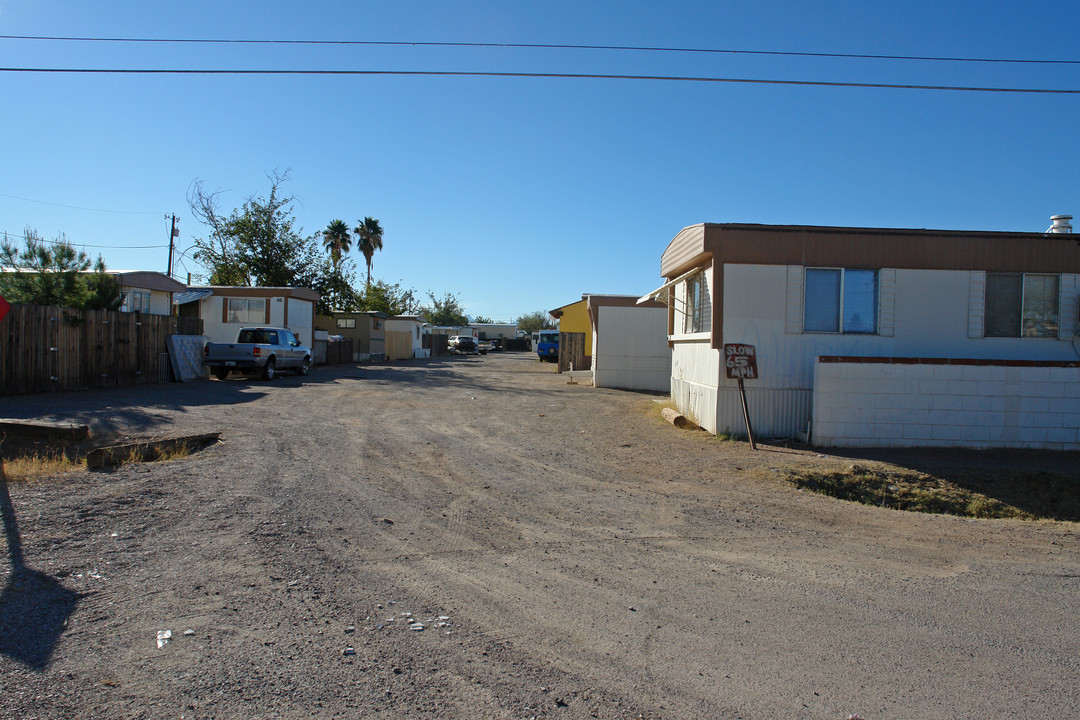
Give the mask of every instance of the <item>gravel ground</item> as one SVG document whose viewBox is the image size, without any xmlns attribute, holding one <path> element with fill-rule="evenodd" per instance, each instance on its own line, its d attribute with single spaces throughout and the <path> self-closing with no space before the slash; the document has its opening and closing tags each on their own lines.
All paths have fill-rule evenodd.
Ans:
<svg viewBox="0 0 1080 720">
<path fill-rule="evenodd" d="M 0 718 L 848 718 L 1080 717 L 1080 538 L 1076 524 L 972 520 L 867 507 L 797 491 L 779 478 L 787 468 L 848 468 L 854 456 L 722 441 L 700 432 L 675 430 L 657 417 L 654 396 L 571 385 L 526 354 L 498 353 L 376 366 L 316 368 L 308 378 L 283 377 L 272 383 L 237 379 L 0 399 L 0 416 L 90 423 L 96 435 L 160 436 L 220 431 L 223 442 L 181 459 L 73 474 L 9 488 L 0 618 Z M 159 630 L 172 636 L 159 648 Z"/>
</svg>

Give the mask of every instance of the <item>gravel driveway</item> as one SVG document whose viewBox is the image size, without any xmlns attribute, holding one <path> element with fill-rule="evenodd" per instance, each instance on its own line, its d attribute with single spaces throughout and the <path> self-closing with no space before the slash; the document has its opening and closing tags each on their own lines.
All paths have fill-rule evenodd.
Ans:
<svg viewBox="0 0 1080 720">
<path fill-rule="evenodd" d="M 527 354 L 499 353 L 376 366 L 316 368 L 308 378 L 283 377 L 272 383 L 239 379 L 0 399 L 0 416 L 88 422 L 96 433 L 144 436 L 221 431 L 223 442 L 181 459 L 10 486 L 0 631 L 0 718 L 848 718 L 1080 718 L 1080 539 L 1073 523 L 968 520 L 867 507 L 797 491 L 779 478 L 785 467 L 847 468 L 851 458 L 719 440 L 700 432 L 676 430 L 657 418 L 653 396 L 571 385 Z M 172 634 L 159 648 L 159 630 Z"/>
</svg>

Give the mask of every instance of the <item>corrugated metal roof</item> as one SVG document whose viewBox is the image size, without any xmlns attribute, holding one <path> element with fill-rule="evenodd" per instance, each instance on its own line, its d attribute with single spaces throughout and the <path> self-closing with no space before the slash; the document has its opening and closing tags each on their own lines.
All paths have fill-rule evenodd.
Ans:
<svg viewBox="0 0 1080 720">
<path fill-rule="evenodd" d="M 187 292 L 175 293 L 173 297 L 173 305 L 181 305 L 201 300 L 214 294 L 212 290 L 192 290 Z"/>
</svg>

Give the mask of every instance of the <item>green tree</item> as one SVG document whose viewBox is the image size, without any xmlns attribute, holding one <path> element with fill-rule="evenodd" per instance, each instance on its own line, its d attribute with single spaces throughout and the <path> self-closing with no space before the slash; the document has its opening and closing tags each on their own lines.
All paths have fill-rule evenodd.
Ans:
<svg viewBox="0 0 1080 720">
<path fill-rule="evenodd" d="M 366 217 L 353 231 L 357 236 L 357 246 L 365 258 L 367 266 L 367 285 L 371 284 L 371 272 L 373 255 L 376 251 L 380 251 L 383 247 L 383 230 L 378 220 L 371 217 Z"/>
<path fill-rule="evenodd" d="M 556 323 L 549 313 L 542 311 L 536 311 L 521 316 L 516 319 L 516 323 L 519 331 L 523 331 L 530 334 L 539 330 L 556 328 Z"/>
<path fill-rule="evenodd" d="M 86 309 L 94 309 L 117 310 L 123 303 L 123 296 L 118 278 L 106 272 L 106 268 L 103 258 L 99 255 L 95 263 L 93 272 L 84 274 L 81 279 L 85 284 L 85 292 L 82 307 Z"/>
<path fill-rule="evenodd" d="M 325 316 L 338 311 L 346 312 L 362 309 L 362 298 L 354 286 L 355 274 L 353 263 L 346 257 L 334 268 L 332 258 L 323 255 L 307 286 L 319 293 L 321 297 L 316 306 L 316 312 Z"/>
<path fill-rule="evenodd" d="M 343 255 L 349 252 L 352 242 L 351 232 L 344 220 L 336 219 L 330 222 L 322 232 L 324 240 L 324 247 L 330 254 L 335 270 L 339 267 Z"/>
<path fill-rule="evenodd" d="M 91 273 L 91 260 L 84 252 L 76 249 L 62 233 L 54 241 L 45 241 L 35 229 L 27 228 L 25 232 L 25 245 L 20 249 L 6 233 L 0 244 L 0 266 L 14 270 L 0 273 L 0 293 L 10 302 L 92 309 L 117 309 L 122 301 L 118 279 L 105 273 L 105 265 L 100 255 Z"/>
<path fill-rule="evenodd" d="M 491 324 L 495 321 L 491 319 L 484 316 L 478 316 L 473 319 L 472 323 L 473 322 L 479 324 Z"/>
<path fill-rule="evenodd" d="M 432 304 L 423 307 L 422 312 L 429 323 L 436 326 L 464 326 L 469 324 L 463 308 L 457 298 L 448 292 L 441 298 L 437 298 L 432 292 L 427 293 Z"/>
<path fill-rule="evenodd" d="M 264 286 L 268 287 L 311 286 L 317 282 L 322 266 L 315 236 L 304 236 L 301 228 L 296 227 L 292 211 L 293 196 L 282 196 L 280 190 L 287 177 L 287 173 L 268 175 L 271 185 L 268 198 L 251 196 L 241 207 L 225 217 L 218 208 L 218 197 L 221 191 L 207 192 L 201 181 L 196 180 L 188 194 L 188 201 L 194 215 L 211 230 L 209 237 L 196 239 L 194 258 L 209 271 L 209 280 L 212 284 Z"/>
<path fill-rule="evenodd" d="M 416 314 L 422 311 L 414 290 L 402 288 L 400 284 L 390 284 L 381 280 L 377 280 L 366 286 L 363 294 L 360 299 L 360 308 L 367 311 L 380 311 L 392 315 L 407 315 Z"/>
</svg>

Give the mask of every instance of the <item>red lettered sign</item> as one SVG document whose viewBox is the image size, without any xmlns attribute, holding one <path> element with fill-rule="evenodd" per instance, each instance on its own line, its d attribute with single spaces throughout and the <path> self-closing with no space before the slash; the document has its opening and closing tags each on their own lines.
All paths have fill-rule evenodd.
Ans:
<svg viewBox="0 0 1080 720">
<path fill-rule="evenodd" d="M 740 344 L 724 344 L 724 355 L 727 379 L 758 379 L 758 372 L 756 358 L 756 349 L 754 345 Z"/>
<path fill-rule="evenodd" d="M 0 321 L 4 318 L 8 312 L 10 308 L 10 304 L 0 295 Z"/>
</svg>

